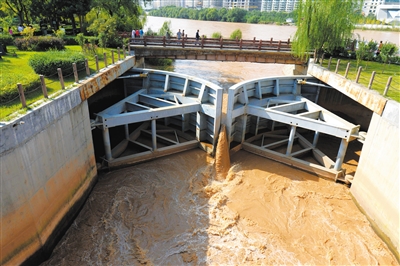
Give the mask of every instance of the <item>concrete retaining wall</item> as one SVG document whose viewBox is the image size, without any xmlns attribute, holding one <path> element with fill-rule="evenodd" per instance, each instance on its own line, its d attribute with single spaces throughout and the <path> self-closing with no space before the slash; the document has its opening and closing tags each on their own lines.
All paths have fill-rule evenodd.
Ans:
<svg viewBox="0 0 400 266">
<path fill-rule="evenodd" d="M 399 209 L 400 199 L 399 164 L 400 160 L 399 153 L 399 139 L 400 135 L 399 128 L 399 122 L 400 104 L 392 101 L 388 101 L 381 116 L 375 113 L 373 115 L 365 143 L 363 147 L 359 163 L 354 180 L 351 187 L 351 192 L 358 203 L 372 222 L 376 224 L 381 232 L 385 234 L 397 251 L 397 256 L 400 250 L 400 224 L 399 220 L 400 214 Z"/>
<path fill-rule="evenodd" d="M 30 113 L 8 125 L 1 128 L 1 171 L 2 175 L 1 198 L 1 250 L 0 264 L 18 265 L 43 247 L 53 233 L 53 231 L 67 213 L 91 186 L 97 173 L 92 141 L 88 111 L 87 101 L 81 102 L 79 91 L 76 90 Z"/>
<path fill-rule="evenodd" d="M 134 66 L 134 57 L 128 57 L 124 61 L 120 61 L 102 70 L 98 73 L 83 81 L 75 88 L 67 91 L 59 97 L 50 100 L 19 118 L 8 123 L 0 123 L 0 138 L 1 204 L 0 265 L 38 264 L 53 248 L 56 242 L 62 235 L 80 209 L 96 180 L 97 172 L 91 130 L 87 99 L 129 69 Z"/>
<path fill-rule="evenodd" d="M 369 109 L 373 111 L 372 118 L 369 125 L 366 140 L 363 146 L 359 162 L 353 182 L 350 190 L 355 200 L 370 220 L 374 228 L 381 236 L 399 259 L 400 246 L 399 207 L 400 200 L 399 165 L 400 158 L 399 151 L 399 139 L 400 135 L 399 128 L 400 104 L 393 101 L 389 101 L 377 92 L 349 80 L 322 67 L 311 62 L 309 65 L 308 74 L 320 79 L 345 95 Z"/>
</svg>

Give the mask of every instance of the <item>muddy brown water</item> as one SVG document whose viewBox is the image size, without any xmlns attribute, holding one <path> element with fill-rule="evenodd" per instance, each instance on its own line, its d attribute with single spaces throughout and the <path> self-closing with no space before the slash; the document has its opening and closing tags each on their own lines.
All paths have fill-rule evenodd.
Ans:
<svg viewBox="0 0 400 266">
<path fill-rule="evenodd" d="M 399 265 L 383 241 L 375 234 L 366 218 L 357 208 L 351 197 L 348 186 L 330 181 L 244 151 L 233 154 L 228 165 L 222 147 L 221 152 L 214 158 L 197 149 L 102 174 L 79 215 L 55 249 L 50 259 L 41 265 L 187 265 L 291 265 L 295 264 L 318 265 Z M 169 70 L 202 78 L 218 84 L 225 89 L 239 81 L 270 76 L 283 76 L 284 65 L 193 61 L 183 61 L 177 60 Z M 344 165 L 348 173 L 354 174 L 363 144 L 352 141 L 349 146 Z M 333 159 L 336 155 L 339 143 L 331 138 L 320 136 L 321 149 Z M 195 26 L 179 20 L 177 27 L 189 29 L 204 25 L 197 21 Z M 216 24 L 209 24 L 209 31 L 216 31 L 211 26 Z M 247 30 L 249 36 L 254 31 Z"/>
</svg>

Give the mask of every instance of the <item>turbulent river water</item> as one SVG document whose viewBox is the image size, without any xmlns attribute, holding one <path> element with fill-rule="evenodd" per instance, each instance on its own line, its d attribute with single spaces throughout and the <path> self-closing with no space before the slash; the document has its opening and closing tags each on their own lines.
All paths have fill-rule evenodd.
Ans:
<svg viewBox="0 0 400 266">
<path fill-rule="evenodd" d="M 329 181 L 279 163 L 242 151 L 233 154 L 228 165 L 226 153 L 222 147 L 215 158 L 211 157 L 201 150 L 192 150 L 130 167 L 102 174 L 79 215 L 55 249 L 50 259 L 41 265 L 260 265 L 399 265 L 383 241 L 375 234 L 366 218 L 357 208 L 347 186 Z M 233 84 L 243 80 L 261 77 L 283 75 L 283 65 L 269 64 L 251 64 L 191 61 L 176 61 L 170 70 L 203 78 L 218 84 L 226 89 Z M 184 25 L 186 29 L 196 28 L 198 22 L 192 22 Z M 346 164 L 356 166 L 357 161 L 347 159 Z M 209 23 L 210 28 L 215 23 Z M 223 137 L 219 142 L 224 143 Z"/>
</svg>

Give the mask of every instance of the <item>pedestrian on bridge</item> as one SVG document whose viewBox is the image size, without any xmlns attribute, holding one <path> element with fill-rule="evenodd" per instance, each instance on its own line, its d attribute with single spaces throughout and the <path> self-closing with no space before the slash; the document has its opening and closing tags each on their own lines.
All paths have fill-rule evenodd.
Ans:
<svg viewBox="0 0 400 266">
<path fill-rule="evenodd" d="M 181 39 L 181 33 L 182 35 L 180 28 L 177 33 L 177 38 L 179 42 Z"/>
<path fill-rule="evenodd" d="M 136 30 L 134 28 L 131 33 L 131 38 L 134 39 L 136 34 Z"/>
<path fill-rule="evenodd" d="M 196 40 L 195 45 L 197 45 L 198 44 L 200 39 L 199 30 L 197 30 L 196 35 Z"/>
</svg>

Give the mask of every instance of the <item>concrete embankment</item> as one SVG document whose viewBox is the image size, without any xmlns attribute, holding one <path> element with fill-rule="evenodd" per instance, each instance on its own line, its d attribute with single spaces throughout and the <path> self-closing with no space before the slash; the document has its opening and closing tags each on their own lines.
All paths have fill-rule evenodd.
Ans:
<svg viewBox="0 0 400 266">
<path fill-rule="evenodd" d="M 1 242 L 0 265 L 16 265 L 24 263 L 35 264 L 49 254 L 57 241 L 62 235 L 80 209 L 96 180 L 97 172 L 91 130 L 87 99 L 114 79 L 133 66 L 135 60 L 132 58 L 108 67 L 101 72 L 80 83 L 77 87 L 66 92 L 61 96 L 51 100 L 13 121 L 0 124 L 1 211 Z"/>
<path fill-rule="evenodd" d="M 397 101 L 388 100 L 381 96 L 375 91 L 370 90 L 360 85 L 315 64 L 310 64 L 308 73 L 316 77 L 330 85 L 348 97 L 359 103 L 372 111 L 372 117 L 370 121 L 366 138 L 362 149 L 356 173 L 350 190 L 356 202 L 369 219 L 372 225 L 379 235 L 384 239 L 399 260 L 400 242 L 400 230 L 399 226 L 400 208 L 399 204 L 400 200 L 399 165 L 399 138 L 400 134 L 399 127 L 400 105 Z M 348 108 L 347 112 L 350 116 L 352 111 Z M 365 120 L 364 116 L 361 120 Z"/>
</svg>

